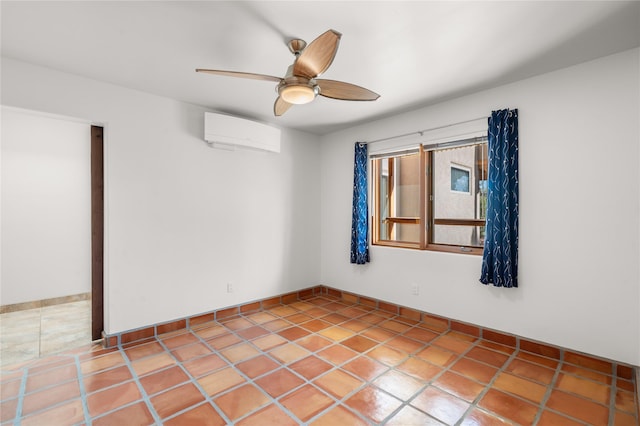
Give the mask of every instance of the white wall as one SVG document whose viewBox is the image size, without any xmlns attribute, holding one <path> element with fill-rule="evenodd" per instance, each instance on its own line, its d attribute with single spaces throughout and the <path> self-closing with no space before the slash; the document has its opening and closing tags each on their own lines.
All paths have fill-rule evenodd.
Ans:
<svg viewBox="0 0 640 426">
<path fill-rule="evenodd" d="M 283 129 L 282 154 L 263 154 L 245 151 L 230 152 L 211 149 L 203 142 L 204 108 L 32 65 L 2 57 L 2 104 L 86 119 L 105 124 L 105 241 L 105 328 L 107 333 L 114 333 L 304 288 L 319 283 L 320 166 L 317 159 L 321 153 L 317 136 Z M 226 293 L 227 282 L 233 282 L 234 293 Z"/>
<path fill-rule="evenodd" d="M 640 366 L 640 317 L 639 262 L 640 258 L 639 97 L 639 50 L 635 49 L 562 70 L 324 136 L 322 147 L 322 282 L 328 285 L 464 321 Z M 519 109 L 520 139 L 520 288 L 503 289 L 479 284 L 481 257 L 380 247 L 371 247 L 371 263 L 365 266 L 351 265 L 349 261 L 353 143 L 436 127 L 490 115 L 490 111 L 507 107 Z M 411 283 L 420 285 L 420 296 L 411 296 Z"/>
<path fill-rule="evenodd" d="M 1 137 L 1 273 L 0 304 L 4 305 L 91 292 L 91 243 L 90 124 L 28 113 L 3 107 Z"/>
</svg>

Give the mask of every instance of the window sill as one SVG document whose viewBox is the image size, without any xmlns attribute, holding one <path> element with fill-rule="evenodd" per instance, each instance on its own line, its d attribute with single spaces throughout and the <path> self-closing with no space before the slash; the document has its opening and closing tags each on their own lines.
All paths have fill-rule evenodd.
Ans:
<svg viewBox="0 0 640 426">
<path fill-rule="evenodd" d="M 439 252 L 461 254 L 466 255 L 481 256 L 483 253 L 483 248 L 475 247 L 458 246 L 439 244 L 430 244 L 423 248 L 422 249 L 418 243 L 398 242 L 383 241 L 371 243 L 374 246 L 400 248 L 417 250 Z"/>
<path fill-rule="evenodd" d="M 476 247 L 460 246 L 449 245 L 439 244 L 429 244 L 424 250 L 430 251 L 434 251 L 451 253 L 455 253 L 459 254 L 481 256 L 483 253 L 483 248 Z"/>
<path fill-rule="evenodd" d="M 402 242 L 390 241 L 377 241 L 379 242 L 375 242 L 371 245 L 376 246 L 390 247 L 399 248 L 405 248 L 421 250 L 420 245 L 419 243 Z"/>
</svg>

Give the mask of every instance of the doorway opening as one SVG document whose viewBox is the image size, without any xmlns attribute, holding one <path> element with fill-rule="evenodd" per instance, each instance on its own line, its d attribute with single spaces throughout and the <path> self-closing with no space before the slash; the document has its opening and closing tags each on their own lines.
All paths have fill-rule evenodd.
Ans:
<svg viewBox="0 0 640 426">
<path fill-rule="evenodd" d="M 0 360 L 3 368 L 92 343 L 102 338 L 104 326 L 104 179 L 103 128 L 78 119 L 2 106 L 2 242 L 2 303 L 0 307 Z M 37 259 L 38 267 L 33 267 Z"/>
</svg>

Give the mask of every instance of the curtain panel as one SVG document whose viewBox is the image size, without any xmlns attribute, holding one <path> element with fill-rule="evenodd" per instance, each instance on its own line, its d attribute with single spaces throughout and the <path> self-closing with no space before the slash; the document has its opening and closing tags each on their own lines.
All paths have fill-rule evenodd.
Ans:
<svg viewBox="0 0 640 426">
<path fill-rule="evenodd" d="M 370 261 L 369 254 L 368 231 L 368 201 L 367 174 L 368 152 L 366 143 L 355 143 L 353 193 L 352 216 L 351 241 L 350 262 L 357 264 L 364 264 Z"/>
<path fill-rule="evenodd" d="M 488 190 L 486 232 L 480 281 L 484 284 L 492 284 L 498 287 L 518 287 L 518 232 L 519 210 L 518 143 L 518 110 L 505 110 L 493 111 L 489 119 L 488 134 Z"/>
</svg>

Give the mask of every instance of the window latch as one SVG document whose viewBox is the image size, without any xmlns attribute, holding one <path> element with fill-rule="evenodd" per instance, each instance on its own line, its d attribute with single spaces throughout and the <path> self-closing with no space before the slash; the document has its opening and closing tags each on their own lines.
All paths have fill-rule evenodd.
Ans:
<svg viewBox="0 0 640 426">
<path fill-rule="evenodd" d="M 461 252 L 471 252 L 471 249 L 467 247 L 461 246 L 460 249 Z"/>
</svg>

